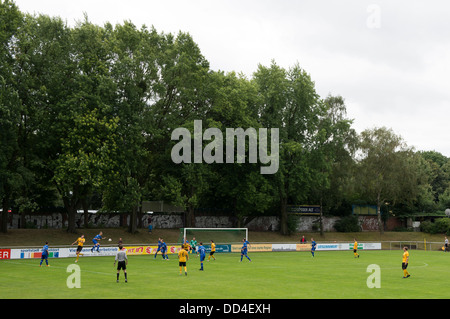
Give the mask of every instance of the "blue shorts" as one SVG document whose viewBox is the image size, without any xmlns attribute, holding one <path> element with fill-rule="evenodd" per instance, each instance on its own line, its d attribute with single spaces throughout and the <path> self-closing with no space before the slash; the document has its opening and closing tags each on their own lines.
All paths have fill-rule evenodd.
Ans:
<svg viewBox="0 0 450 319">
<path fill-rule="evenodd" d="M 41 259 L 48 259 L 48 254 L 42 254 L 41 257 Z"/>
<path fill-rule="evenodd" d="M 242 249 L 241 251 L 241 255 L 247 255 L 247 249 Z"/>
<path fill-rule="evenodd" d="M 206 255 L 200 255 L 200 260 L 202 263 L 205 259 Z"/>
<path fill-rule="evenodd" d="M 96 240 L 93 240 L 94 245 L 96 245 L 100 243 Z"/>
</svg>

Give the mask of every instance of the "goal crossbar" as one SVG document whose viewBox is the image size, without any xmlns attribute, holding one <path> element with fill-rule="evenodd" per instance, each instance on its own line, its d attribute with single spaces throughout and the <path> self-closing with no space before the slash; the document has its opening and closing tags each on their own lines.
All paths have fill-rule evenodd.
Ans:
<svg viewBox="0 0 450 319">
<path fill-rule="evenodd" d="M 190 240 L 187 238 L 189 233 L 190 234 L 197 232 L 204 232 L 202 233 L 211 232 L 230 232 L 230 233 L 235 231 L 240 233 L 243 234 L 245 233 L 245 239 L 248 240 L 248 228 L 198 228 L 192 227 L 190 228 L 183 228 L 183 240 Z M 243 239 L 244 235 L 243 237 L 239 239 L 239 241 Z"/>
</svg>

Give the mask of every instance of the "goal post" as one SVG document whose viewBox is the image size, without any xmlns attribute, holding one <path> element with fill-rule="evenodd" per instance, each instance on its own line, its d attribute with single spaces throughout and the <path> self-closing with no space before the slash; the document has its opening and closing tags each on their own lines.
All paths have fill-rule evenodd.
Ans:
<svg viewBox="0 0 450 319">
<path fill-rule="evenodd" d="M 212 239 L 216 244 L 234 244 L 241 243 L 244 238 L 248 240 L 248 228 L 180 228 L 180 243 L 184 240 L 191 241 L 194 237 L 198 243 L 202 242 L 205 244 L 209 243 Z"/>
</svg>

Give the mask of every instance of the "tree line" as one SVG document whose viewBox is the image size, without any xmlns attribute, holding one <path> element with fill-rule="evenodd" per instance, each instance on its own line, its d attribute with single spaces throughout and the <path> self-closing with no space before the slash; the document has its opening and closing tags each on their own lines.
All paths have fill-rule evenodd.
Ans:
<svg viewBox="0 0 450 319">
<path fill-rule="evenodd" d="M 195 226 L 195 211 L 201 208 L 214 208 L 230 212 L 242 224 L 250 216 L 275 215 L 280 217 L 282 234 L 289 233 L 289 204 L 318 204 L 324 214 L 347 216 L 353 203 L 377 205 L 379 224 L 382 231 L 382 209 L 399 215 L 443 211 L 450 206 L 450 160 L 439 152 L 416 151 L 390 129 L 383 127 L 368 129 L 358 134 L 352 126 L 353 120 L 347 117 L 345 99 L 340 96 L 319 97 L 310 74 L 297 63 L 286 70 L 274 61 L 268 66 L 260 65 L 250 78 L 240 73 L 213 70 L 192 37 L 183 31 L 176 34 L 158 32 L 154 27 L 136 26 L 128 20 L 120 24 L 95 25 L 85 17 L 71 28 L 60 17 L 23 14 L 13 1 L 0 1 L 0 195 L 2 209 L 1 230 L 7 232 L 8 209 L 24 214 L 62 205 L 68 213 L 68 231 L 75 232 L 76 210 L 89 208 L 130 213 L 130 232 L 137 230 L 137 217 L 143 200 L 165 200 L 185 208 L 187 226 Z M 232 164 L 174 163 L 170 154 L 176 142 L 170 136 L 176 128 L 186 128 L 193 133 L 195 120 L 202 120 L 202 129 L 215 128 L 225 132 L 226 128 L 279 128 L 278 171 L 274 174 L 260 174 L 263 163 L 236 162 Z"/>
</svg>

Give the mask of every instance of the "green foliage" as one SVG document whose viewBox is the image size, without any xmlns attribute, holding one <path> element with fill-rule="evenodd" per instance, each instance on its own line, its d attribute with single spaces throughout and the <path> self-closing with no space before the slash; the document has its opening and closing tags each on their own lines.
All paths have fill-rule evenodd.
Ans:
<svg viewBox="0 0 450 319">
<path fill-rule="evenodd" d="M 443 234 L 450 235 L 450 218 L 441 218 L 437 219 L 433 222 L 428 220 L 426 221 L 421 222 L 420 227 L 421 231 L 432 234 L 436 234 L 440 233 Z"/>
<path fill-rule="evenodd" d="M 386 203 L 399 202 L 405 204 L 411 203 L 416 200 L 420 192 L 419 187 L 427 182 L 418 168 L 419 164 L 419 159 L 410 147 L 408 147 L 402 138 L 394 133 L 391 129 L 383 127 L 363 131 L 360 137 L 359 148 L 362 153 L 361 159 L 357 162 L 357 171 L 356 175 L 360 193 L 371 202 L 380 207 Z M 380 211 L 378 211 L 378 219 L 380 232 L 383 232 Z"/>
<path fill-rule="evenodd" d="M 384 204 L 388 200 L 393 210 L 412 212 L 443 210 L 449 206 L 450 160 L 437 152 L 414 153 L 393 131 L 383 128 L 365 131 L 358 136 L 352 127 L 353 121 L 347 118 L 344 98 L 340 96 L 319 97 L 311 75 L 298 64 L 286 69 L 273 62 L 268 66 L 260 65 L 250 78 L 231 72 L 214 71 L 189 33 L 166 34 L 145 26 L 139 28 L 129 21 L 114 25 L 107 23 L 103 26 L 92 24 L 87 17 L 71 28 L 61 18 L 21 13 L 13 1 L 5 0 L 0 3 L 0 167 L 0 198 L 4 209 L 13 207 L 22 212 L 34 211 L 47 206 L 64 205 L 69 215 L 69 231 L 75 231 L 75 210 L 94 196 L 101 197 L 102 210 L 132 213 L 130 231 L 136 231 L 139 209 L 143 200 L 167 200 L 182 206 L 189 215 L 188 221 L 195 224 L 195 208 L 215 208 L 230 211 L 240 222 L 249 216 L 275 214 L 280 216 L 282 233 L 286 234 L 291 230 L 286 207 L 291 204 L 321 204 L 325 213 L 338 212 L 343 215 L 349 205 L 356 201 Z M 170 156 L 172 147 L 171 132 L 180 126 L 192 130 L 194 120 L 202 120 L 204 130 L 213 127 L 224 132 L 226 128 L 278 128 L 280 133 L 279 168 L 276 174 L 266 176 L 259 174 L 260 163 L 219 164 L 173 164 Z M 1 229 L 6 231 L 6 220 Z"/>
<path fill-rule="evenodd" d="M 355 215 L 350 215 L 348 216 L 343 217 L 335 222 L 334 227 L 338 232 L 357 232 L 361 231 L 361 228 L 359 224 L 358 219 Z"/>
</svg>

